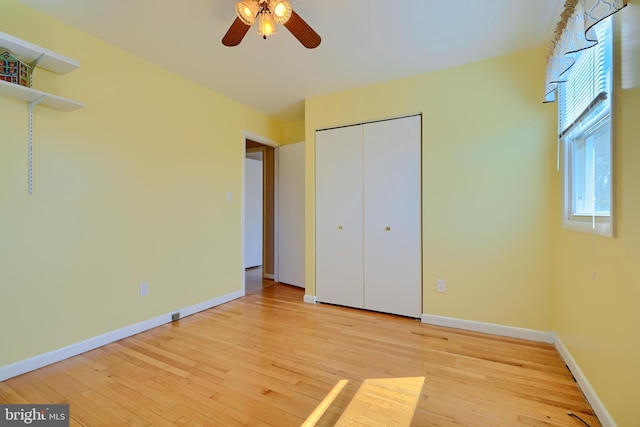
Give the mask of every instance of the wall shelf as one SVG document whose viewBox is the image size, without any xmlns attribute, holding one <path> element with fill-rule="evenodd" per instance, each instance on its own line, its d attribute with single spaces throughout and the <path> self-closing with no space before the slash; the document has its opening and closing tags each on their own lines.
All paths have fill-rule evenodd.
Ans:
<svg viewBox="0 0 640 427">
<path fill-rule="evenodd" d="M 2 32 L 0 32 L 0 46 L 9 50 L 22 60 L 32 65 L 60 74 L 66 74 L 78 68 L 80 64 L 74 60 L 47 49 Z"/>
<path fill-rule="evenodd" d="M 0 80 L 0 95 L 29 103 L 28 124 L 28 193 L 32 195 L 33 189 L 33 110 L 38 105 L 62 111 L 69 112 L 84 107 L 82 103 L 50 94 L 31 88 Z M 66 74 L 78 68 L 80 64 L 77 61 L 0 31 L 0 47 L 5 48 L 22 61 L 29 64 L 31 68 L 31 86 L 33 86 L 33 75 L 36 68 L 42 68 L 58 74 Z"/>
<path fill-rule="evenodd" d="M 68 112 L 84 107 L 85 105 L 78 102 L 40 91 L 0 80 L 0 96 L 4 96 L 16 99 L 30 103 L 35 102 L 39 105 L 63 111 Z"/>
<path fill-rule="evenodd" d="M 42 68 L 60 74 L 66 74 L 78 68 L 80 64 L 74 60 L 42 47 L 33 44 L 3 32 L 0 32 L 0 47 L 7 49 L 23 61 L 29 64 L 32 68 L 32 75 L 36 68 Z M 24 101 L 30 103 L 35 102 L 39 105 L 64 111 L 72 111 L 84 107 L 84 104 L 30 88 L 2 81 L 0 81 L 0 95 Z"/>
</svg>

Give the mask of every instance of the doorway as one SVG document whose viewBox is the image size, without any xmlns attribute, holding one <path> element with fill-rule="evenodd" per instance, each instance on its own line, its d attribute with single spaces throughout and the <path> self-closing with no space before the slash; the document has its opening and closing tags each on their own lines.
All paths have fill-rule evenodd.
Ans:
<svg viewBox="0 0 640 427">
<path fill-rule="evenodd" d="M 245 223 L 244 246 L 245 294 L 260 292 L 263 287 L 274 285 L 276 278 L 276 187 L 275 167 L 276 163 L 276 151 L 275 147 L 257 141 L 253 138 L 247 137 L 245 141 L 245 203 L 244 207 Z"/>
<path fill-rule="evenodd" d="M 246 294 L 250 293 L 261 292 L 263 288 L 279 282 L 304 288 L 305 240 L 305 199 L 304 195 L 305 175 L 304 167 L 305 159 L 304 142 L 279 146 L 276 142 L 245 131 L 242 139 L 243 161 L 246 162 L 247 155 L 256 159 L 262 159 L 263 194 L 262 213 L 262 264 L 245 268 L 244 261 L 242 268 L 242 288 Z M 247 212 L 246 211 L 247 175 L 246 167 L 243 176 L 242 213 L 243 217 L 242 238 L 243 252 L 245 245 Z"/>
</svg>

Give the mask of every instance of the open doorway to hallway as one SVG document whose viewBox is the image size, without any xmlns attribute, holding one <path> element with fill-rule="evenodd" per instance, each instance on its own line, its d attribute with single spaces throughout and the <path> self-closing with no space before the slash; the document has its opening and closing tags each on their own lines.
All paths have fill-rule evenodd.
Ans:
<svg viewBox="0 0 640 427">
<path fill-rule="evenodd" d="M 276 276 L 275 236 L 276 232 L 275 171 L 275 148 L 247 138 L 245 142 L 246 146 L 245 167 L 245 235 L 244 248 L 245 270 L 245 294 L 261 291 L 262 287 L 272 285 Z"/>
<path fill-rule="evenodd" d="M 245 293 L 251 292 L 249 283 L 258 284 L 260 289 L 265 286 L 269 286 L 275 281 L 304 288 L 305 244 L 305 199 L 304 195 L 305 177 L 305 153 L 304 142 L 281 145 L 260 136 L 245 132 L 243 142 L 243 156 L 247 162 L 252 158 L 262 160 L 262 191 L 262 207 L 258 209 L 258 220 L 262 217 L 262 230 L 254 240 L 256 245 L 262 247 L 263 252 L 253 264 L 243 263 L 244 287 Z M 248 180 L 245 172 L 243 188 L 243 218 L 247 219 L 247 204 L 246 199 Z M 247 228 L 246 221 L 243 225 L 243 238 L 246 239 Z M 243 240 L 242 244 L 244 249 L 247 242 Z"/>
</svg>

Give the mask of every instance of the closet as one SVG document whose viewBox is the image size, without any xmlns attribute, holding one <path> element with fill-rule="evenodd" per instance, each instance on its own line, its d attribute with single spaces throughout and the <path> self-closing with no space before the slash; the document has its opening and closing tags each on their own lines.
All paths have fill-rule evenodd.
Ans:
<svg viewBox="0 0 640 427">
<path fill-rule="evenodd" d="M 405 117 L 316 131 L 316 301 L 419 318 L 422 310 L 421 199 L 421 115 Z"/>
</svg>

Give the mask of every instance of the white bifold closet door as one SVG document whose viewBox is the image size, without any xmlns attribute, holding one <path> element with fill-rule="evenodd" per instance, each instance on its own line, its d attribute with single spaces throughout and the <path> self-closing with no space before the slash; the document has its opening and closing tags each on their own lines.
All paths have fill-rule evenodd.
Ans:
<svg viewBox="0 0 640 427">
<path fill-rule="evenodd" d="M 420 318 L 422 309 L 421 236 L 421 120 L 420 115 L 320 131 L 316 132 L 316 297 L 318 301 Z"/>
<path fill-rule="evenodd" d="M 354 307 L 363 308 L 363 229 L 362 225 L 363 207 L 363 174 L 362 151 L 363 147 L 362 126 L 353 126 L 316 132 L 316 297 L 318 301 Z"/>
<path fill-rule="evenodd" d="M 372 310 L 420 318 L 422 309 L 421 202 L 421 130 L 420 115 L 399 119 L 370 123 L 364 126 L 364 246 L 364 308 Z"/>
</svg>

